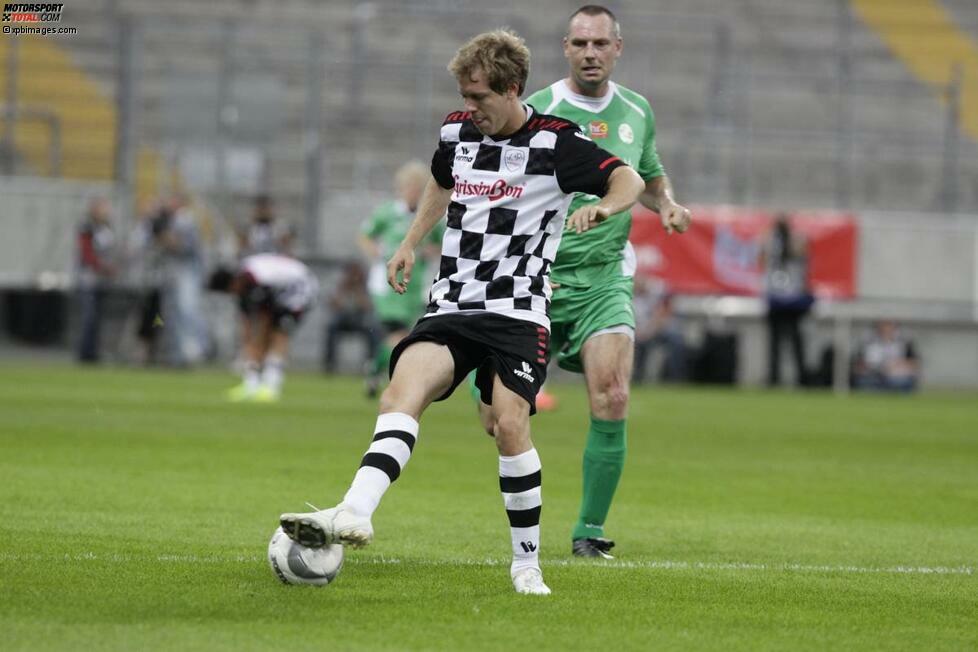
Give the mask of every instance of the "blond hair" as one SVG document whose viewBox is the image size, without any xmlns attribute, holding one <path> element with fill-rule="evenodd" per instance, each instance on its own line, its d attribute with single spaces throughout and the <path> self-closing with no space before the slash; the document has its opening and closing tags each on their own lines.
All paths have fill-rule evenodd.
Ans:
<svg viewBox="0 0 978 652">
<path fill-rule="evenodd" d="M 395 174 L 394 180 L 395 186 L 399 189 L 412 182 L 422 187 L 426 182 L 429 174 L 429 168 L 421 161 L 417 159 L 412 159 L 399 167 Z"/>
<path fill-rule="evenodd" d="M 500 29 L 480 34 L 469 41 L 459 49 L 449 64 L 448 69 L 459 80 L 465 75 L 471 75 L 476 68 L 481 69 L 486 76 L 489 87 L 496 93 L 504 94 L 513 83 L 518 86 L 518 95 L 523 95 L 530 68 L 530 52 L 522 38 L 509 29 Z"/>
</svg>

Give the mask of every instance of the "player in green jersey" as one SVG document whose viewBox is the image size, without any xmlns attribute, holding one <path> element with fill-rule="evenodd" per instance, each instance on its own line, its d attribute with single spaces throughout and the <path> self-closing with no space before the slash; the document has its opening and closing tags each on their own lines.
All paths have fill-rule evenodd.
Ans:
<svg viewBox="0 0 978 652">
<path fill-rule="evenodd" d="M 634 352 L 634 318 L 632 308 L 634 257 L 628 238 L 631 225 L 631 212 L 622 212 L 586 232 L 565 232 L 550 276 L 555 288 L 551 308 L 552 332 L 551 346 L 561 368 L 584 374 L 589 397 L 590 424 L 583 462 L 583 494 L 579 517 L 572 533 L 572 552 L 579 556 L 610 558 L 614 543 L 604 537 L 603 527 L 624 465 L 629 388 Z M 690 224 L 690 212 L 674 200 L 672 187 L 660 161 L 655 147 L 655 119 L 647 99 L 609 79 L 623 48 L 618 21 L 609 9 L 588 4 L 572 14 L 562 46 L 569 65 L 569 76 L 531 95 L 527 101 L 541 112 L 573 120 L 600 146 L 635 168 L 647 184 L 639 202 L 660 214 L 666 232 L 685 232 Z M 577 195 L 569 209 L 569 215 L 582 205 L 598 201 L 597 196 Z"/>
<path fill-rule="evenodd" d="M 358 242 L 361 250 L 372 263 L 368 280 L 368 289 L 372 298 L 376 317 L 384 329 L 384 338 L 368 373 L 367 394 L 372 397 L 377 393 L 381 377 L 389 364 L 391 352 L 423 313 L 427 302 L 427 292 L 431 282 L 427 272 L 426 259 L 437 254 L 441 239 L 441 227 L 434 229 L 429 236 L 425 250 L 426 256 L 419 257 L 412 280 L 404 294 L 398 294 L 392 290 L 386 281 L 386 262 L 401 243 L 414 217 L 421 194 L 430 176 L 427 165 L 415 159 L 401 166 L 394 177 L 398 199 L 385 203 L 378 207 L 362 226 Z"/>
</svg>

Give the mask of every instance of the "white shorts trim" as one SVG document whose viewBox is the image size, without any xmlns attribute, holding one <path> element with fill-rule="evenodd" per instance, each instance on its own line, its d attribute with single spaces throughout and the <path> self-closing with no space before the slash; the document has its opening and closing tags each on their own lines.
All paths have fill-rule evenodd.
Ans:
<svg viewBox="0 0 978 652">
<path fill-rule="evenodd" d="M 587 339 L 588 340 L 601 335 L 610 334 L 623 334 L 629 337 L 629 338 L 633 343 L 635 340 L 635 332 L 633 328 L 623 324 L 599 330 L 591 334 Z"/>
</svg>

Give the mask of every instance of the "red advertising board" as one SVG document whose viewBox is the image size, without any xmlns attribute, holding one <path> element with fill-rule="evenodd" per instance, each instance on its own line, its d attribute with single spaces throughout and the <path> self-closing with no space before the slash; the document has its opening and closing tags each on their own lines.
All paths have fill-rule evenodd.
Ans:
<svg viewBox="0 0 978 652">
<path fill-rule="evenodd" d="M 663 279 L 673 292 L 691 294 L 725 294 L 756 295 L 762 292 L 764 276 L 761 264 L 761 251 L 776 216 L 776 212 L 721 205 L 692 207 L 693 226 L 687 233 L 667 235 L 662 228 L 658 214 L 636 205 L 630 238 L 635 248 L 638 261 L 638 273 Z M 855 298 L 856 289 L 857 222 L 852 214 L 832 211 L 804 211 L 790 213 L 791 227 L 804 236 L 808 244 L 810 285 L 817 297 L 843 299 Z"/>
</svg>

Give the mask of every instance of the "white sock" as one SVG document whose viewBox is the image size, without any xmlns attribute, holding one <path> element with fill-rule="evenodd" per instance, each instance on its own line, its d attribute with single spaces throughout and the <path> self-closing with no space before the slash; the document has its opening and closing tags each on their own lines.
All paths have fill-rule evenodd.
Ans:
<svg viewBox="0 0 978 652">
<path fill-rule="evenodd" d="M 243 383 L 247 391 L 252 392 L 256 390 L 259 386 L 261 381 L 260 374 L 260 368 L 258 363 L 249 360 L 245 362 L 243 376 Z"/>
<path fill-rule="evenodd" d="M 261 376 L 261 384 L 275 392 L 279 392 L 281 388 L 284 378 L 284 362 L 281 356 L 270 354 L 265 357 L 264 364 Z"/>
<path fill-rule="evenodd" d="M 538 454 L 535 448 L 519 455 L 499 457 L 500 488 L 511 528 L 511 538 L 513 553 L 511 568 L 512 575 L 526 568 L 539 568 L 540 523 L 540 515 L 542 503 L 541 486 L 541 462 Z"/>
<path fill-rule="evenodd" d="M 394 412 L 379 415 L 376 422 L 374 438 L 362 460 L 361 466 L 343 500 L 346 507 L 356 514 L 370 517 L 378 506 L 382 496 L 399 475 L 408 462 L 418 435 L 419 423 L 408 414 Z"/>
</svg>

